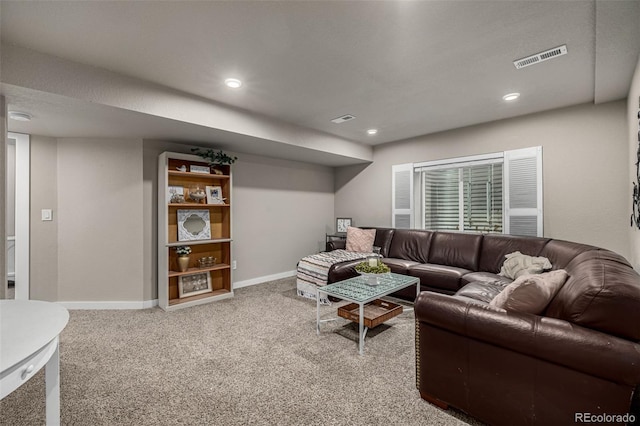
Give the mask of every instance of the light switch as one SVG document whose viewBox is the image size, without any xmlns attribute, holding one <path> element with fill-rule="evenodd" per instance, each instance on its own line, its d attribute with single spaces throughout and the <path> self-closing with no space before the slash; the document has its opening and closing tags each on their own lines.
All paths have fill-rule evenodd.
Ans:
<svg viewBox="0 0 640 426">
<path fill-rule="evenodd" d="M 41 212 L 42 221 L 52 221 L 52 210 L 50 209 L 42 209 Z"/>
</svg>

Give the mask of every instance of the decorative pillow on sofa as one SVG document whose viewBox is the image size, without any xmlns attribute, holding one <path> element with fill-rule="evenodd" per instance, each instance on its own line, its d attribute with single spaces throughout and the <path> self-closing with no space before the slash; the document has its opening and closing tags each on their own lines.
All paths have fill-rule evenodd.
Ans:
<svg viewBox="0 0 640 426">
<path fill-rule="evenodd" d="M 534 275 L 525 275 L 520 277 L 510 284 L 493 299 L 489 304 L 496 307 L 508 310 L 524 312 L 538 315 L 544 312 L 547 306 L 569 277 L 568 273 L 564 270 L 558 270 Z"/>
<path fill-rule="evenodd" d="M 347 227 L 346 249 L 347 251 L 358 252 L 365 252 L 369 253 L 373 252 L 373 244 L 375 239 L 376 229 L 368 229 L 366 230 L 354 227 Z"/>
<path fill-rule="evenodd" d="M 548 258 L 542 257 L 536 257 L 525 255 L 518 251 L 508 254 L 507 254 L 499 275 L 507 277 L 512 279 L 516 279 L 522 275 L 535 274 L 539 274 L 546 270 L 550 270 L 552 266 Z"/>
</svg>

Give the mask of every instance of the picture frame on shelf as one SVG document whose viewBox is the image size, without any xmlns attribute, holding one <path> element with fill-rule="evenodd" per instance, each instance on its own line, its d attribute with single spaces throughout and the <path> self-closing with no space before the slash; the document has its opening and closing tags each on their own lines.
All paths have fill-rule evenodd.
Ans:
<svg viewBox="0 0 640 426">
<path fill-rule="evenodd" d="M 175 203 L 181 198 L 178 196 L 181 196 L 183 201 L 181 202 L 184 202 L 184 188 L 181 186 L 175 186 L 171 185 L 167 187 L 167 202 L 170 203 Z"/>
<path fill-rule="evenodd" d="M 222 186 L 206 186 L 207 204 L 224 204 L 225 200 L 222 196 Z"/>
<path fill-rule="evenodd" d="M 209 210 L 193 210 L 195 209 L 183 210 L 177 210 L 178 237 L 178 241 L 210 240 L 211 238 L 210 215 Z"/>
<path fill-rule="evenodd" d="M 180 276 L 178 282 L 179 298 L 187 297 L 207 293 L 212 291 L 211 277 L 208 272 L 199 273 Z"/>
<path fill-rule="evenodd" d="M 352 218 L 337 218 L 336 221 L 336 233 L 342 234 L 347 232 L 347 228 L 351 226 L 352 226 Z"/>
</svg>

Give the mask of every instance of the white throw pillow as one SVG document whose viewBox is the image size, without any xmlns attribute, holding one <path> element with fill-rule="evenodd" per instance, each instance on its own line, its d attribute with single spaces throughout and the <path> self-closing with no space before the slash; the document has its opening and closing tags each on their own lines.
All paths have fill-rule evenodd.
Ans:
<svg viewBox="0 0 640 426">
<path fill-rule="evenodd" d="M 525 255 L 518 251 L 508 254 L 507 254 L 499 275 L 507 277 L 512 279 L 516 279 L 521 276 L 531 274 L 538 274 L 551 269 L 552 265 L 547 257 L 536 257 Z"/>
<path fill-rule="evenodd" d="M 544 312 L 547 306 L 567 280 L 569 276 L 565 270 L 557 270 L 555 271 L 533 275 L 525 275 L 520 277 L 510 284 L 491 301 L 489 305 L 508 310 L 523 312 L 539 315 Z"/>
</svg>

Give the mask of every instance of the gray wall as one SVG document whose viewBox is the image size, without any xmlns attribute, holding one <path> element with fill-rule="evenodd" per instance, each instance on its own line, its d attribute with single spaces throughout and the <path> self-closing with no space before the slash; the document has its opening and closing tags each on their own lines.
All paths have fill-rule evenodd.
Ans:
<svg viewBox="0 0 640 426">
<path fill-rule="evenodd" d="M 141 301 L 143 294 L 142 288 L 143 242 L 142 140 L 100 139 L 74 139 L 58 139 L 58 257 L 59 299 L 65 301 Z"/>
<path fill-rule="evenodd" d="M 57 139 L 38 136 L 31 136 L 31 273 L 30 298 L 55 301 L 142 301 L 143 261 L 142 155 L 142 140 L 90 139 L 85 138 Z M 53 221 L 41 221 L 40 211 L 45 208 L 53 209 Z"/>
<path fill-rule="evenodd" d="M 32 187 L 31 194 L 31 294 L 33 299 L 67 301 L 148 301 L 156 298 L 157 157 L 163 151 L 189 152 L 188 146 L 158 141 L 108 139 L 60 139 L 32 136 L 31 143 Z M 300 257 L 320 250 L 324 243 L 324 234 L 332 229 L 334 217 L 333 190 L 334 183 L 333 168 L 241 154 L 234 168 L 233 221 L 234 255 L 239 268 L 234 272 L 234 282 L 242 284 L 293 271 Z M 53 222 L 41 222 L 40 213 L 43 208 L 53 209 Z"/>
<path fill-rule="evenodd" d="M 237 261 L 238 268 L 235 272 L 234 281 L 239 282 L 257 277 L 295 270 L 298 260 L 302 257 L 324 249 L 325 233 L 333 228 L 334 216 L 334 172 L 332 168 L 297 162 L 273 159 L 242 154 L 233 169 L 233 219 L 234 257 Z"/>
<path fill-rule="evenodd" d="M 625 256 L 629 257 L 628 156 L 626 105 L 624 100 L 600 105 L 583 105 L 494 122 L 416 138 L 401 142 L 377 146 L 374 150 L 374 161 L 371 165 L 340 168 L 336 173 L 336 216 L 352 217 L 360 225 L 391 226 L 391 165 L 473 155 L 541 145 L 543 149 L 544 211 L 544 234 L 549 237 L 577 241 L 611 249 Z"/>
<path fill-rule="evenodd" d="M 59 214 L 58 209 L 57 148 L 57 139 L 39 136 L 31 136 L 30 140 L 31 154 L 30 162 L 31 170 L 31 180 L 30 203 L 31 208 L 30 227 L 30 299 L 52 301 L 58 301 L 58 218 Z M 53 209 L 53 221 L 41 221 L 41 209 Z"/>
</svg>

